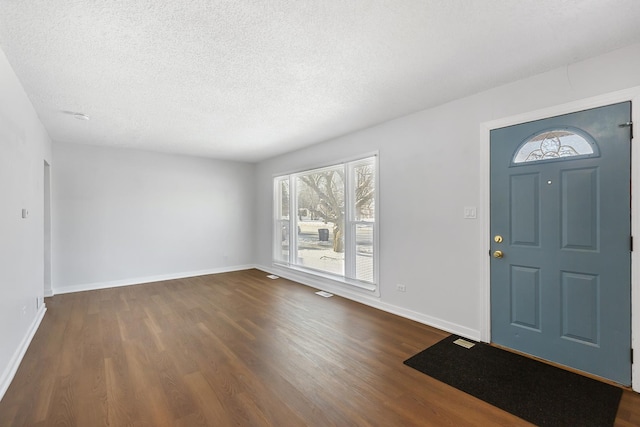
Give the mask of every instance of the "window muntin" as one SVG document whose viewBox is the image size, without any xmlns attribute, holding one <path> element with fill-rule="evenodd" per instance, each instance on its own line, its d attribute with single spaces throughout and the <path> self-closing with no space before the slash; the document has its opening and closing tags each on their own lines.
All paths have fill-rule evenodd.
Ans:
<svg viewBox="0 0 640 427">
<path fill-rule="evenodd" d="M 577 131 L 566 129 L 551 129 L 534 135 L 521 144 L 513 158 L 512 164 L 517 165 L 543 161 L 563 159 L 566 158 L 576 158 L 593 157 L 598 155 L 597 145 L 589 136 Z"/>
<path fill-rule="evenodd" d="M 274 263 L 325 275 L 336 276 L 346 282 L 374 290 L 377 279 L 376 261 L 376 157 L 356 161 L 274 178 L 275 197 Z M 284 213 L 288 208 L 288 216 Z"/>
</svg>

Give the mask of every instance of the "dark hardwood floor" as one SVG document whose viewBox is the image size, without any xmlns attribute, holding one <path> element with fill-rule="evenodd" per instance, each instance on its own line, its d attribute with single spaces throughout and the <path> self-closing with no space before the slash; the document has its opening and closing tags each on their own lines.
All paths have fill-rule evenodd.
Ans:
<svg viewBox="0 0 640 427">
<path fill-rule="evenodd" d="M 231 273 L 56 296 L 46 300 L 48 310 L 14 380 L 0 404 L 0 426 L 430 426 L 521 426 L 530 424 L 403 365 L 405 359 L 446 336 L 445 332 L 338 297 L 325 299 L 314 294 L 313 289 L 283 279 L 271 280 L 260 270 Z M 616 426 L 640 425 L 640 395 L 624 390 Z"/>
</svg>

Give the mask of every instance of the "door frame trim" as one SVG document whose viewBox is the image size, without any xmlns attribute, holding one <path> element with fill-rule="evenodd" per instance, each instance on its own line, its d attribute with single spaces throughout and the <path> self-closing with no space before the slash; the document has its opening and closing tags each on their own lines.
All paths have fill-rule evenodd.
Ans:
<svg viewBox="0 0 640 427">
<path fill-rule="evenodd" d="M 636 134 L 640 133 L 640 86 L 583 99 L 482 123 L 480 125 L 480 173 L 481 185 L 480 216 L 482 220 L 482 239 L 479 252 L 482 256 L 480 284 L 481 288 L 480 309 L 480 340 L 487 343 L 491 341 L 490 294 L 490 257 L 488 256 L 490 248 L 490 131 L 495 129 L 527 122 L 628 101 L 632 101 L 632 120 L 636 125 Z M 640 247 L 631 253 L 631 348 L 640 348 Z M 631 147 L 631 234 L 640 238 L 640 149 L 633 142 L 639 138 L 633 138 Z M 640 361 L 632 366 L 632 389 L 640 393 Z"/>
</svg>

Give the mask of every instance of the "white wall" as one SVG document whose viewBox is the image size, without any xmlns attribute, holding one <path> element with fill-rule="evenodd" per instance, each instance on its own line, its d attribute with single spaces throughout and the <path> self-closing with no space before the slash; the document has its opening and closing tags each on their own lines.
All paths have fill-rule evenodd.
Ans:
<svg viewBox="0 0 640 427">
<path fill-rule="evenodd" d="M 127 149 L 56 143 L 53 147 L 55 165 L 52 169 L 53 194 L 52 199 L 52 285 L 54 293 L 121 285 L 237 269 L 254 263 L 253 187 L 255 166 L 251 164 L 163 154 Z"/>
<path fill-rule="evenodd" d="M 44 160 L 51 160 L 51 143 L 20 83 L 2 51 L 0 49 L 0 399 L 13 377 L 24 352 L 44 313 L 42 302 L 44 291 L 43 277 L 44 273 L 43 215 Z M 28 218 L 22 220 L 21 213 L 22 208 L 30 210 Z"/>
<path fill-rule="evenodd" d="M 476 339 L 480 339 L 482 303 L 481 285 L 487 235 L 483 237 L 483 224 L 488 213 L 478 210 L 478 220 L 463 219 L 463 207 L 480 206 L 483 194 L 480 157 L 481 123 L 635 86 L 640 85 L 640 44 L 574 64 L 376 126 L 371 128 L 259 163 L 256 174 L 258 264 L 268 271 L 305 282 L 423 322 Z M 380 204 L 380 298 L 346 291 L 330 282 L 312 279 L 272 266 L 271 259 L 272 175 L 332 162 L 374 150 L 379 150 Z M 394 289 L 397 283 L 406 284 L 407 293 L 401 293 Z"/>
</svg>

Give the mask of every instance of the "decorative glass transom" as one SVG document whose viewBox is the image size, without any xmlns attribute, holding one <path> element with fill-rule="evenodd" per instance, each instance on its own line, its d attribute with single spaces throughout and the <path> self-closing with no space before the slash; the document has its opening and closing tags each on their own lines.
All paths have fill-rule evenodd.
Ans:
<svg viewBox="0 0 640 427">
<path fill-rule="evenodd" d="M 559 130 L 555 129 L 537 134 L 527 140 L 520 146 L 513 159 L 513 164 L 550 160 L 571 157 L 591 157 L 597 154 L 597 148 L 594 142 L 588 141 L 584 136 L 568 130 Z"/>
</svg>

